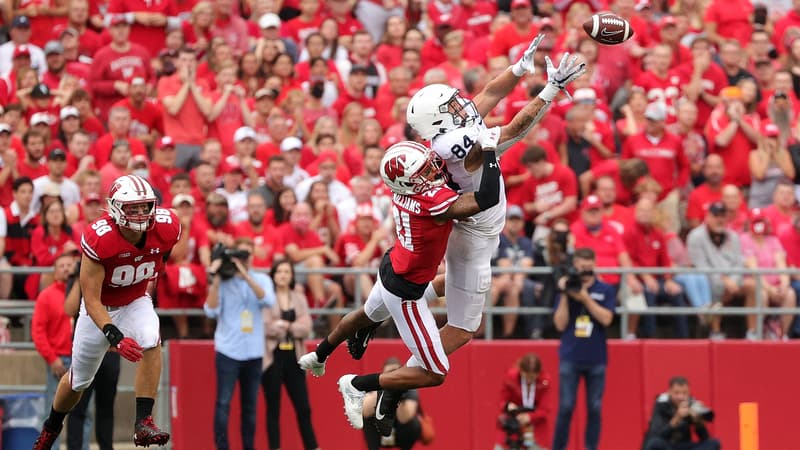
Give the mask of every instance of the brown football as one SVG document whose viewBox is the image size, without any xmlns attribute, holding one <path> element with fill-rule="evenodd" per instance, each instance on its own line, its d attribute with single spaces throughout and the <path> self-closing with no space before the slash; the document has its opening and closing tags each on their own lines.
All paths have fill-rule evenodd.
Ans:
<svg viewBox="0 0 800 450">
<path fill-rule="evenodd" d="M 615 45 L 620 44 L 628 40 L 634 35 L 634 31 L 627 20 L 611 12 L 596 13 L 588 20 L 583 25 L 585 32 L 594 40 L 599 43 L 607 45 Z"/>
</svg>

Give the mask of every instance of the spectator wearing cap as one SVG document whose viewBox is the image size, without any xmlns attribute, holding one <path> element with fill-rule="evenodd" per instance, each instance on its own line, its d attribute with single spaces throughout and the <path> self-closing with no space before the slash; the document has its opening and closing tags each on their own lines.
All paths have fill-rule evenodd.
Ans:
<svg viewBox="0 0 800 450">
<path fill-rule="evenodd" d="M 717 45 L 721 45 L 726 39 L 734 39 L 744 45 L 748 42 L 753 30 L 751 19 L 753 12 L 753 4 L 747 0 L 711 0 L 706 7 L 704 16 L 705 32 L 710 42 Z"/>
<path fill-rule="evenodd" d="M 277 89 L 265 88 L 260 88 L 254 94 L 254 102 L 252 110 L 253 122 L 253 128 L 257 133 L 259 145 L 270 141 L 268 131 L 268 122 L 270 115 L 275 107 L 279 93 Z"/>
<path fill-rule="evenodd" d="M 20 14 L 13 18 L 9 32 L 10 41 L 0 45 L 0 76 L 7 77 L 12 67 L 12 61 L 16 50 L 18 46 L 25 46 L 24 48 L 30 57 L 31 63 L 31 67 L 37 69 L 40 75 L 44 73 L 46 66 L 46 59 L 44 53 L 40 47 L 33 45 L 30 41 L 32 36 L 31 25 L 31 21 L 27 16 Z M 49 32 L 41 35 L 48 36 Z"/>
<path fill-rule="evenodd" d="M 661 228 L 660 221 L 657 216 L 656 204 L 651 200 L 644 198 L 638 201 L 635 208 L 635 223 L 625 229 L 623 240 L 630 256 L 633 267 L 655 267 L 668 268 L 674 266 L 667 251 L 667 240 Z M 648 306 L 657 306 L 659 302 L 665 302 L 672 306 L 680 307 L 685 305 L 682 289 L 680 285 L 674 281 L 671 274 L 637 274 L 639 281 L 644 285 L 644 296 Z M 675 329 L 673 337 L 685 339 L 689 337 L 687 316 L 673 316 Z M 646 316 L 642 319 L 641 328 L 641 336 L 646 337 L 656 337 L 656 325 L 655 316 Z M 636 335 L 639 316 L 629 323 L 628 334 Z"/>
<path fill-rule="evenodd" d="M 228 206 L 230 221 L 234 226 L 243 221 L 247 220 L 247 193 L 243 188 L 245 175 L 244 170 L 240 165 L 235 163 L 231 164 L 226 164 L 223 169 L 222 182 L 221 186 L 215 190 L 226 198 Z"/>
<path fill-rule="evenodd" d="M 204 269 L 210 264 L 210 249 L 205 231 L 195 218 L 195 201 L 191 195 L 183 194 L 177 194 L 172 199 L 170 205 L 175 211 L 181 223 L 182 232 L 180 238 L 170 254 L 170 259 L 166 262 L 163 277 L 158 284 L 158 307 L 163 308 L 201 308 L 207 293 L 207 277 Z M 189 337 L 188 317 L 184 314 L 172 316 L 179 339 Z M 206 337 L 211 335 L 210 321 L 203 320 L 203 332 Z"/>
<path fill-rule="evenodd" d="M 28 130 L 23 137 L 23 142 L 25 153 L 24 159 L 17 161 L 17 171 L 20 176 L 27 176 L 28 178 L 35 179 L 48 173 L 48 169 L 42 162 L 45 155 L 46 147 L 45 137 L 39 131 L 33 130 Z"/>
<path fill-rule="evenodd" d="M 662 191 L 660 199 L 659 208 L 666 217 L 670 218 L 670 222 L 664 225 L 667 231 L 676 232 L 680 230 L 680 216 L 679 212 L 680 190 L 689 183 L 689 165 L 682 147 L 682 143 L 679 138 L 665 131 L 664 123 L 667 115 L 667 109 L 664 103 L 657 102 L 649 104 L 645 112 L 646 123 L 644 132 L 631 136 L 627 139 L 622 152 L 622 158 L 638 158 L 646 163 L 653 178 L 660 184 Z"/>
<path fill-rule="evenodd" d="M 72 0 L 68 3 L 67 10 L 67 24 L 54 27 L 53 38 L 59 39 L 66 49 L 68 46 L 65 42 L 65 40 L 73 39 L 77 41 L 75 47 L 77 50 L 77 55 L 66 55 L 68 61 L 77 61 L 79 56 L 86 58 L 92 58 L 98 49 L 104 45 L 100 36 L 93 28 L 89 27 L 90 15 L 90 3 L 86 0 Z M 68 44 L 72 45 L 71 40 Z"/>
<path fill-rule="evenodd" d="M 18 170 L 18 154 L 16 150 L 11 147 L 12 133 L 11 127 L 5 123 L 0 123 L 0 206 L 4 207 L 9 205 L 13 201 L 12 188 L 13 182 L 20 176 Z"/>
<path fill-rule="evenodd" d="M 669 114 L 674 115 L 673 105 L 681 94 L 679 83 L 680 79 L 675 75 L 673 70 L 669 70 L 673 67 L 674 55 L 673 48 L 666 43 L 662 43 L 654 46 L 650 51 L 650 62 L 649 69 L 638 75 L 633 81 L 633 86 L 643 89 L 649 101 L 662 101 L 667 105 Z"/>
<path fill-rule="evenodd" d="M 46 85 L 51 91 L 59 88 L 63 77 L 66 73 L 66 61 L 64 57 L 64 49 L 61 43 L 55 39 L 46 43 L 44 50 L 46 58 L 46 70 L 41 78 L 42 83 Z"/>
<path fill-rule="evenodd" d="M 367 96 L 368 78 L 368 70 L 365 66 L 357 65 L 353 65 L 350 69 L 345 86 L 345 90 L 341 92 L 339 98 L 335 101 L 331 107 L 336 113 L 337 117 L 341 118 L 347 105 L 353 102 L 359 103 L 364 109 L 364 117 L 374 117 L 376 113 L 375 103 Z"/>
<path fill-rule="evenodd" d="M 60 120 L 59 120 L 55 137 L 60 142 L 68 144 L 74 134 L 81 131 L 80 113 L 77 108 L 68 105 L 60 108 L 58 116 Z"/>
<path fill-rule="evenodd" d="M 175 8 L 173 0 L 157 0 L 153 1 L 133 0 L 112 0 L 108 2 L 107 14 L 112 16 L 112 23 L 114 16 L 119 15 L 123 16 L 126 22 L 130 27 L 130 42 L 142 47 L 148 51 L 149 58 L 154 58 L 164 46 L 167 26 L 171 25 L 173 29 L 180 23 L 179 19 L 175 19 L 170 23 L 170 16 Z"/>
<path fill-rule="evenodd" d="M 232 247 L 236 234 L 236 229 L 229 219 L 229 209 L 226 197 L 217 192 L 213 192 L 208 195 L 206 201 L 205 218 L 209 245 L 213 247 L 216 243 L 220 242 L 227 247 Z"/>
<path fill-rule="evenodd" d="M 722 158 L 716 154 L 711 154 L 706 157 L 703 169 L 703 176 L 704 182 L 700 185 L 694 188 L 689 194 L 687 202 L 687 209 L 685 215 L 690 228 L 694 228 L 701 224 L 704 218 L 709 205 L 717 201 L 721 200 L 723 183 L 725 168 Z"/>
<path fill-rule="evenodd" d="M 135 13 L 111 14 L 108 30 L 111 37 L 111 42 L 98 50 L 94 56 L 88 85 L 92 91 L 94 99 L 94 106 L 100 111 L 99 118 L 106 118 L 112 105 L 126 97 L 129 93 L 131 80 L 137 77 L 142 77 L 148 80 L 152 78 L 152 71 L 150 63 L 150 51 L 139 44 L 130 41 L 131 22 L 130 18 Z"/>
<path fill-rule="evenodd" d="M 223 159 L 223 166 L 227 165 L 231 166 L 236 165 L 240 166 L 243 171 L 250 186 L 258 186 L 260 178 L 264 177 L 265 173 L 265 167 L 261 159 L 256 157 L 256 133 L 250 126 L 244 126 L 237 128 L 233 135 L 233 153 Z"/>
<path fill-rule="evenodd" d="M 712 111 L 720 102 L 720 91 L 728 85 L 727 76 L 720 66 L 712 61 L 711 44 L 705 37 L 697 37 L 692 42 L 691 47 L 692 59 L 682 64 L 675 69 L 675 74 L 679 77 L 681 89 L 686 97 L 698 105 L 698 128 L 707 122 Z"/>
<path fill-rule="evenodd" d="M 49 151 L 47 159 L 47 166 L 48 174 L 33 179 L 34 189 L 33 207 L 35 211 L 39 211 L 40 202 L 40 198 L 43 194 L 46 186 L 56 186 L 60 194 L 61 199 L 65 207 L 78 203 L 81 197 L 80 191 L 76 183 L 65 176 L 66 166 L 66 151 L 60 148 L 55 148 Z"/>
<path fill-rule="evenodd" d="M 672 49 L 672 53 L 675 57 L 673 58 L 669 68 L 672 69 L 676 67 L 683 61 L 688 61 L 691 57 L 691 53 L 689 49 L 681 43 L 682 34 L 676 17 L 670 14 L 662 16 L 657 25 L 657 35 L 661 43 L 667 45 Z"/>
<path fill-rule="evenodd" d="M 148 86 L 146 80 L 142 77 L 136 77 L 131 80 L 129 90 L 127 97 L 114 104 L 112 108 L 118 107 L 127 109 L 130 113 L 131 121 L 128 136 L 137 139 L 148 148 L 152 148 L 157 146 L 159 136 L 164 134 L 163 113 L 161 109 L 154 100 L 147 98 Z"/>
<path fill-rule="evenodd" d="M 87 169 L 74 179 L 77 184 L 81 194 L 81 202 L 66 208 L 65 212 L 68 224 L 72 225 L 86 219 L 85 206 L 86 199 L 91 195 L 95 195 L 103 201 L 108 193 L 101 193 L 101 177 L 98 171 L 91 169 Z"/>
<path fill-rule="evenodd" d="M 208 97 L 211 93 L 208 84 L 204 79 L 197 78 L 197 61 L 195 52 L 189 48 L 182 48 L 179 52 L 176 64 L 176 74 L 160 78 L 158 84 L 158 99 L 164 107 L 164 133 L 172 138 L 176 143 L 177 157 L 176 166 L 185 169 L 192 167 L 198 160 L 198 156 L 206 136 L 206 114 L 210 111 L 212 104 Z"/>
<path fill-rule="evenodd" d="M 632 263 L 622 237 L 603 217 L 603 205 L 599 198 L 592 194 L 582 200 L 580 218 L 571 224 L 570 231 L 575 240 L 574 248 L 588 247 L 593 249 L 596 253 L 597 267 L 631 267 Z M 626 286 L 632 295 L 640 295 L 643 291 L 643 286 L 633 274 L 626 274 Z M 603 274 L 599 278 L 614 286 L 620 286 L 621 278 L 620 274 Z"/>
<path fill-rule="evenodd" d="M 262 195 L 256 191 L 249 191 L 246 196 L 246 212 L 247 218 L 236 226 L 237 230 L 237 236 L 252 238 L 255 244 L 254 257 L 252 266 L 259 268 L 270 268 L 275 260 L 282 257 L 282 245 L 280 236 L 271 225 L 266 222 L 265 218 L 267 211 L 267 206 Z"/>
<path fill-rule="evenodd" d="M 687 246 L 691 263 L 694 267 L 702 269 L 708 268 L 721 269 L 740 269 L 744 267 L 744 258 L 742 252 L 738 233 L 727 228 L 725 218 L 727 211 L 726 205 L 720 201 L 710 204 L 703 223 L 689 232 L 687 239 Z M 749 307 L 755 306 L 755 281 L 751 278 L 744 278 L 738 274 L 715 273 L 707 275 L 712 289 L 712 298 L 714 303 L 729 304 L 735 299 L 744 297 L 744 306 Z M 721 316 L 714 316 L 711 320 L 711 339 L 722 339 L 726 336 L 721 331 Z M 755 316 L 748 316 L 748 337 L 755 337 Z"/>
<path fill-rule="evenodd" d="M 740 235 L 741 247 L 745 260 L 745 267 L 753 269 L 785 269 L 787 265 L 787 255 L 779 239 L 773 232 L 769 218 L 765 216 L 759 208 L 750 210 L 749 230 Z M 797 300 L 795 293 L 791 286 L 791 279 L 789 274 L 766 274 L 755 277 L 756 281 L 760 286 L 764 301 L 767 305 L 788 308 L 795 308 Z M 792 322 L 794 318 L 791 314 L 782 314 L 779 321 L 768 320 L 765 334 L 774 339 L 788 339 Z M 749 322 L 748 328 L 753 329 Z"/>
<path fill-rule="evenodd" d="M 127 141 L 133 155 L 138 155 L 147 156 L 147 150 L 142 142 L 135 138 L 129 136 L 131 125 L 131 114 L 130 110 L 121 106 L 110 109 L 108 116 L 108 132 L 98 139 L 91 148 L 90 152 L 94 157 L 97 165 L 101 166 L 108 162 L 111 150 L 114 144 L 121 140 Z"/>
<path fill-rule="evenodd" d="M 575 212 L 577 201 L 577 185 L 574 173 L 562 164 L 549 162 L 545 150 L 539 146 L 530 146 L 520 158 L 531 176 L 522 184 L 520 200 L 521 205 L 526 214 L 526 220 L 534 222 L 539 231 L 534 240 L 546 237 L 546 230 L 553 220 L 564 216 L 571 222 L 576 216 Z"/>
<path fill-rule="evenodd" d="M 298 61 L 300 54 L 298 43 L 289 38 L 281 36 L 282 26 L 280 17 L 276 14 L 270 12 L 262 15 L 258 20 L 258 27 L 260 31 L 260 35 L 255 46 L 255 53 L 259 59 L 263 53 L 264 46 L 273 41 L 280 41 L 283 45 L 283 51 L 291 56 L 294 61 Z"/>
<path fill-rule="evenodd" d="M 121 176 L 131 173 L 129 167 L 133 157 L 130 145 L 127 140 L 121 139 L 113 143 L 111 149 L 110 156 L 106 162 L 100 165 L 99 172 L 101 176 L 101 192 L 108 192 L 115 180 Z"/>
<path fill-rule="evenodd" d="M 211 93 L 210 98 L 213 106 L 206 116 L 209 124 L 209 136 L 218 140 L 222 143 L 224 153 L 229 154 L 233 152 L 236 133 L 241 128 L 246 126 L 251 130 L 254 123 L 252 113 L 247 103 L 246 93 L 243 87 L 236 83 L 237 67 L 233 64 L 226 64 L 219 68 L 216 77 L 217 89 Z"/>
<path fill-rule="evenodd" d="M 355 209 L 354 217 L 345 229 L 344 233 L 340 234 L 333 247 L 339 258 L 341 266 L 359 268 L 378 268 L 383 255 L 389 246 L 387 229 L 376 218 L 371 202 L 359 204 Z M 356 283 L 360 284 L 360 293 L 362 302 L 371 290 L 375 280 L 370 274 L 359 274 L 357 275 L 344 275 L 343 280 L 344 289 L 348 296 L 354 297 Z"/>
<path fill-rule="evenodd" d="M 758 143 L 759 133 L 759 119 L 757 114 L 751 114 L 746 112 L 742 99 L 742 91 L 737 87 L 726 87 L 720 92 L 721 102 L 715 109 L 706 123 L 698 115 L 698 123 L 705 126 L 705 136 L 709 146 L 709 152 L 718 154 L 722 157 L 725 167 L 725 175 L 723 182 L 745 187 L 750 185 L 749 154 L 754 145 Z"/>
<path fill-rule="evenodd" d="M 51 126 L 56 123 L 59 107 L 54 104 L 54 99 L 51 91 L 48 86 L 42 83 L 38 83 L 31 88 L 29 95 L 29 102 L 26 102 L 24 97 L 20 99 L 26 108 L 26 113 L 32 126 L 34 126 L 33 119 L 36 114 L 46 117 L 47 126 Z"/>
<path fill-rule="evenodd" d="M 750 152 L 749 161 L 751 180 L 748 203 L 748 208 L 765 208 L 774 202 L 772 198 L 780 179 L 795 179 L 795 169 L 790 153 L 780 137 L 780 131 L 777 125 L 771 122 L 762 122 L 761 132 L 756 149 Z"/>
<path fill-rule="evenodd" d="M 231 0 L 214 0 L 215 12 L 215 22 L 212 28 L 212 37 L 223 37 L 237 59 L 249 50 L 250 46 L 250 39 L 248 33 L 248 27 L 246 21 L 238 14 L 234 12 L 234 2 Z"/>
<path fill-rule="evenodd" d="M 314 32 L 318 32 L 322 21 L 322 16 L 318 14 L 320 7 L 320 2 L 317 0 L 300 0 L 299 5 L 300 15 L 287 21 L 283 26 L 281 32 L 285 36 L 291 38 L 296 44 L 300 45 L 304 41 L 305 37 Z"/>
<path fill-rule="evenodd" d="M 157 143 L 153 154 L 153 158 L 149 168 L 149 180 L 154 188 L 158 190 L 161 194 L 163 205 L 171 205 L 172 196 L 169 189 L 172 177 L 183 171 L 175 166 L 176 158 L 175 142 L 168 136 L 163 136 Z"/>
<path fill-rule="evenodd" d="M 511 10 L 510 15 L 511 19 L 510 23 L 496 30 L 493 36 L 491 48 L 489 53 L 491 57 L 502 56 L 506 56 L 512 61 L 516 61 L 538 33 L 538 28 L 533 22 L 533 12 L 530 0 L 512 0 L 510 6 Z"/>
<path fill-rule="evenodd" d="M 492 266 L 507 268 L 531 268 L 534 264 L 534 251 L 532 241 L 524 235 L 524 212 L 519 205 L 511 205 L 507 208 L 505 225 L 499 239 L 499 245 L 492 259 Z M 493 275 L 490 297 L 493 307 L 501 300 L 504 307 L 536 306 L 535 283 L 523 273 L 502 273 Z M 534 334 L 534 330 L 538 330 L 536 335 L 540 336 L 543 328 L 543 316 L 527 316 L 523 317 L 523 336 L 527 338 Z M 502 338 L 512 338 L 517 322 L 517 315 L 513 313 L 507 313 L 502 316 Z"/>
<path fill-rule="evenodd" d="M 301 182 L 311 176 L 304 169 L 299 166 L 303 144 L 301 140 L 294 136 L 290 136 L 283 139 L 280 146 L 281 154 L 286 162 L 287 172 L 283 179 L 283 185 L 293 189 Z"/>
</svg>

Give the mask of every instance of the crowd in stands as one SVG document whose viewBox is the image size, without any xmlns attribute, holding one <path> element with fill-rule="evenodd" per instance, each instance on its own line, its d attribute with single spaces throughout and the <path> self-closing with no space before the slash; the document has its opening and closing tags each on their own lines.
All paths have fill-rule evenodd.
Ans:
<svg viewBox="0 0 800 450">
<path fill-rule="evenodd" d="M 175 208 L 185 230 L 157 287 L 160 307 L 202 307 L 208 287 L 205 273 L 215 243 L 232 246 L 236 237 L 251 237 L 256 243 L 254 267 L 267 269 L 280 256 L 300 267 L 375 267 L 394 236 L 389 194 L 378 173 L 384 149 L 400 140 L 417 138 L 404 121 L 409 98 L 425 84 L 448 83 L 470 98 L 514 62 L 538 33 L 546 34 L 535 55 L 537 74 L 528 76 L 484 119 L 488 127 L 508 122 L 545 84 L 544 56 L 557 60 L 565 52 L 578 53 L 588 64 L 587 74 L 571 84 L 571 97 L 560 95 L 543 120 L 501 158 L 510 216 L 497 265 L 559 265 L 570 248 L 593 247 L 599 267 L 797 267 L 800 263 L 800 220 L 796 213 L 800 179 L 800 1 L 769 2 L 770 8 L 743 0 L 219 0 L 35 0 L 2 4 L 0 12 L 8 40 L 0 46 L 0 197 L 4 266 L 52 266 L 59 254 L 78 250 L 82 230 L 102 213 L 112 180 L 129 172 L 147 178 L 158 191 L 162 206 Z M 602 275 L 603 281 L 621 286 L 620 303 L 632 308 L 661 303 L 694 306 L 714 337 L 724 337 L 718 321 L 702 313 L 721 304 L 755 305 L 757 289 L 770 305 L 795 306 L 800 276 L 748 276 L 717 274 L 639 275 Z M 326 276 L 312 273 L 297 277 L 312 307 L 343 306 L 372 286 L 369 275 Z M 552 305 L 553 282 L 503 276 L 495 285 L 492 300 L 510 305 Z M 630 21 L 636 34 L 618 46 L 601 46 L 580 30 L 583 22 L 600 10 L 611 10 Z M 34 299 L 53 275 L 12 276 L 0 274 L 0 298 Z M 541 336 L 544 321 L 504 317 L 502 335 Z M 658 334 L 653 316 L 632 319 L 623 337 L 648 337 Z M 768 320 L 768 335 L 780 339 L 792 335 L 793 316 L 787 315 Z M 667 335 L 687 337 L 690 333 L 684 316 Z M 746 337 L 756 339 L 756 316 L 747 317 Z M 186 317 L 175 318 L 178 336 L 189 335 Z"/>
</svg>

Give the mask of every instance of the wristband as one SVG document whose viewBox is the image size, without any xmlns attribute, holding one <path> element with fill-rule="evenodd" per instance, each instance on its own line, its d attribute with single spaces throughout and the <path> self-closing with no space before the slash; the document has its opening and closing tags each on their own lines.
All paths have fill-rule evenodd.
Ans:
<svg viewBox="0 0 800 450">
<path fill-rule="evenodd" d="M 521 63 L 523 59 L 520 59 L 520 60 L 511 66 L 511 70 L 514 75 L 519 78 L 523 76 L 526 72 L 526 70 Z"/>
<path fill-rule="evenodd" d="M 540 98 L 544 101 L 549 103 L 552 102 L 560 90 L 557 86 L 551 83 L 547 83 L 538 96 Z"/>
<path fill-rule="evenodd" d="M 124 339 L 124 335 L 116 326 L 111 323 L 104 325 L 102 332 L 112 347 L 117 347 L 120 342 Z"/>
</svg>

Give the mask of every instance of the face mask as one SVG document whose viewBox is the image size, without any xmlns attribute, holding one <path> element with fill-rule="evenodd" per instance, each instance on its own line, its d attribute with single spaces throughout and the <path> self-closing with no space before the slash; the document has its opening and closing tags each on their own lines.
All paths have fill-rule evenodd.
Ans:
<svg viewBox="0 0 800 450">
<path fill-rule="evenodd" d="M 132 171 L 132 174 L 138 176 L 142 178 L 149 179 L 149 170 L 147 169 L 136 169 Z"/>
<path fill-rule="evenodd" d="M 590 226 L 587 225 L 585 226 L 588 232 L 595 232 L 599 231 L 602 227 L 602 223 L 596 225 Z"/>
</svg>

